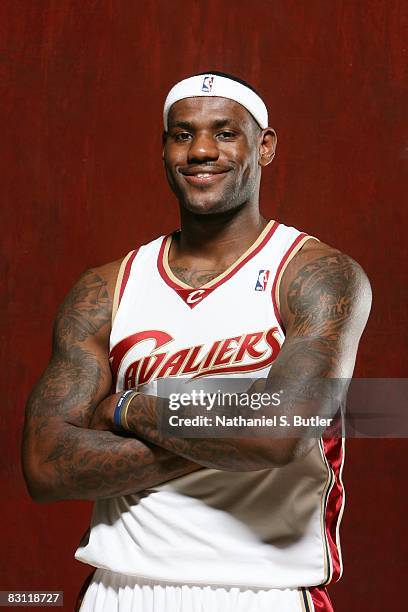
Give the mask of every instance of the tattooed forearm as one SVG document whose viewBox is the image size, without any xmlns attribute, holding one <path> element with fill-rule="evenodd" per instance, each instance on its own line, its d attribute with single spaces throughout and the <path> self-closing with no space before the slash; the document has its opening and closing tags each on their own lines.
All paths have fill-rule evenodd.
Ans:
<svg viewBox="0 0 408 612">
<path fill-rule="evenodd" d="M 120 437 L 110 432 L 81 429 L 68 426 L 59 431 L 51 451 L 46 458 L 43 469 L 52 482 L 52 486 L 47 486 L 45 500 L 60 499 L 97 499 L 139 492 L 196 470 L 202 467 L 161 448 L 156 448 L 136 439 Z"/>
<path fill-rule="evenodd" d="M 57 363 L 47 371 L 34 392 L 28 408 L 32 421 L 32 430 L 26 432 L 26 447 L 27 455 L 33 454 L 41 457 L 41 463 L 35 462 L 36 482 L 28 486 L 33 496 L 40 501 L 51 501 L 55 499 L 94 499 L 137 492 L 193 471 L 201 467 L 162 449 L 155 449 L 138 440 L 121 437 L 109 432 L 84 429 L 89 421 L 86 405 L 92 405 L 98 379 L 101 375 L 99 366 L 91 356 L 83 351 L 81 366 L 63 362 Z M 115 406 L 117 395 L 108 397 L 105 401 Z M 82 367 L 90 365 L 89 377 L 84 377 Z M 65 415 L 62 423 L 60 411 L 63 406 Z M 78 413 L 83 416 L 83 422 L 78 417 Z M 83 406 L 80 412 L 77 405 Z"/>
<path fill-rule="evenodd" d="M 161 434 L 158 427 L 160 411 L 168 412 L 168 401 L 163 399 L 150 396 L 138 395 L 132 402 L 127 414 L 127 421 L 133 433 L 153 444 L 203 466 L 209 468 L 231 471 L 250 471 L 270 467 L 272 464 L 267 449 L 270 445 L 270 440 L 259 440 L 257 445 L 254 445 L 253 440 L 228 438 L 188 438 L 168 437 Z"/>
<path fill-rule="evenodd" d="M 314 445 L 316 436 L 312 438 L 307 436 L 310 426 L 296 428 L 296 437 L 287 432 L 284 426 L 280 427 L 280 418 L 282 414 L 290 419 L 292 413 L 308 417 L 317 414 L 325 408 L 324 415 L 328 418 L 330 407 L 334 405 L 331 389 L 305 384 L 304 380 L 291 381 L 285 385 L 285 397 L 278 407 L 271 407 L 270 411 L 263 410 L 262 415 L 269 417 L 277 416 L 277 425 L 269 431 L 267 436 L 260 431 L 260 435 L 248 436 L 248 431 L 241 433 L 245 426 L 229 428 L 229 437 L 224 438 L 207 436 L 198 438 L 175 436 L 169 435 L 161 430 L 159 423 L 170 414 L 168 400 L 144 395 L 136 396 L 132 401 L 127 413 L 127 422 L 131 431 L 138 437 L 208 468 L 230 471 L 254 471 L 284 465 L 305 453 Z M 244 409 L 238 405 L 232 405 L 228 416 L 238 416 L 249 417 L 253 416 L 248 408 Z M 212 411 L 213 418 L 225 412 L 224 407 L 214 404 Z M 281 380 L 268 390 L 270 394 L 277 392 L 282 383 Z M 334 415 L 338 408 L 338 404 L 330 415 Z M 196 414 L 202 414 L 199 409 Z"/>
</svg>

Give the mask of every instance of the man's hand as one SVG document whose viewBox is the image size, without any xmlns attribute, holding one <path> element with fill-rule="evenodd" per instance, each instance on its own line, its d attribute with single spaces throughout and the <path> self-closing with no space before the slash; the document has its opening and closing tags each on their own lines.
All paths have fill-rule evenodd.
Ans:
<svg viewBox="0 0 408 612">
<path fill-rule="evenodd" d="M 123 392 L 119 392 L 107 398 L 96 406 L 88 425 L 88 428 L 92 430 L 107 431 L 111 431 L 118 434 L 122 433 L 114 426 L 113 417 L 116 405 Z"/>
</svg>

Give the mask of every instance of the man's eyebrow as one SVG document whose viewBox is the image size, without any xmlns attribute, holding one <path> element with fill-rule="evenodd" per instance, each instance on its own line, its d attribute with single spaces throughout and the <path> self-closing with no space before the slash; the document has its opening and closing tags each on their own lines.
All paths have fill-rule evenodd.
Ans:
<svg viewBox="0 0 408 612">
<path fill-rule="evenodd" d="M 214 121 L 212 126 L 218 129 L 229 126 L 234 125 L 236 125 L 236 121 L 233 121 L 235 120 L 228 118 L 224 118 L 226 119 L 219 119 Z"/>
<path fill-rule="evenodd" d="M 237 122 L 232 119 L 228 118 L 224 118 L 220 119 L 217 119 L 212 122 L 211 128 L 218 129 L 229 126 L 237 126 Z M 169 126 L 170 129 L 175 128 L 181 128 L 191 130 L 195 128 L 194 123 L 188 121 L 176 120 L 171 122 Z"/>
<path fill-rule="evenodd" d="M 170 122 L 169 126 L 170 130 L 172 128 L 178 128 L 176 127 L 187 129 L 191 129 L 193 128 L 193 124 L 187 121 L 173 121 L 175 122 Z"/>
</svg>

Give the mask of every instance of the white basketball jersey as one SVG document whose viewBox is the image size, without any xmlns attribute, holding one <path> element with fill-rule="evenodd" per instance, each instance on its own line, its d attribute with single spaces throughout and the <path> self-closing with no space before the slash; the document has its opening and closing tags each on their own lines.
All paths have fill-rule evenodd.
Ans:
<svg viewBox="0 0 408 612">
<path fill-rule="evenodd" d="M 95 503 L 89 540 L 78 547 L 76 558 L 97 567 L 149 579 L 180 583 L 271 588 L 302 587 L 325 584 L 340 577 L 342 569 L 338 530 L 344 502 L 344 493 L 341 478 L 344 450 L 342 438 L 319 439 L 307 457 L 283 467 L 247 472 L 233 472 L 205 468 L 137 494 L 101 500 Z M 117 390 L 136 387 L 145 394 L 157 394 L 157 381 L 170 377 L 238 377 L 266 378 L 284 340 L 284 332 L 279 314 L 278 296 L 280 279 L 288 262 L 310 237 L 291 227 L 271 221 L 253 245 L 223 274 L 199 289 L 193 289 L 176 278 L 169 269 L 168 256 L 172 236 L 160 237 L 128 255 L 120 271 L 115 298 L 115 314 L 110 341 L 110 356 Z"/>
</svg>

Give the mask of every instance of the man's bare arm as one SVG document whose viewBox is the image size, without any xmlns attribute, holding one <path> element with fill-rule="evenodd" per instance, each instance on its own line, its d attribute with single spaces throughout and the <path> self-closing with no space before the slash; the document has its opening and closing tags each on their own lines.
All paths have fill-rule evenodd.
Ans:
<svg viewBox="0 0 408 612">
<path fill-rule="evenodd" d="M 270 371 L 265 388 L 270 394 L 279 392 L 283 382 L 285 386 L 285 394 L 279 408 L 280 414 L 306 416 L 327 411 L 327 399 L 321 383 L 334 378 L 348 380 L 352 375 L 359 340 L 367 320 L 371 302 L 371 292 L 367 278 L 360 266 L 349 257 L 325 245 L 310 240 L 292 261 L 284 274 L 281 292 L 281 313 L 286 331 L 286 339 Z M 132 402 L 127 414 L 127 422 L 134 433 L 140 437 L 207 467 L 233 471 L 248 471 L 283 465 L 307 453 L 316 441 L 300 437 L 284 438 L 281 430 L 275 438 L 204 438 L 187 439 L 161 436 L 158 431 L 158 410 L 168 410 L 167 400 L 159 400 L 150 396 L 138 395 Z M 113 428 L 112 414 L 108 411 L 101 415 L 95 414 L 94 426 Z"/>
<path fill-rule="evenodd" d="M 109 335 L 111 326 L 112 296 L 118 265 L 112 265 L 86 272 L 70 292 L 59 310 L 54 329 L 52 358 L 46 370 L 33 390 L 27 403 L 23 447 L 23 468 L 29 492 L 38 501 L 50 501 L 60 499 L 93 499 L 132 493 L 151 487 L 199 468 L 192 462 L 147 442 L 121 436 L 111 432 L 88 429 L 93 412 L 101 402 L 110 406 L 115 406 L 118 394 L 110 395 L 112 382 L 108 356 Z"/>
<path fill-rule="evenodd" d="M 309 240 L 291 263 L 283 277 L 280 292 L 280 311 L 286 331 L 284 348 L 271 370 L 266 389 L 271 390 L 275 388 L 274 381 L 281 379 L 285 381 L 287 390 L 286 403 L 286 414 L 298 414 L 306 417 L 316 415 L 321 408 L 325 416 L 332 416 L 345 397 L 354 368 L 359 342 L 369 315 L 372 297 L 370 284 L 364 271 L 353 259 L 337 250 L 314 240 Z M 282 451 L 292 460 L 305 455 L 316 440 L 304 436 L 298 439 L 289 439 L 282 443 Z"/>
</svg>

